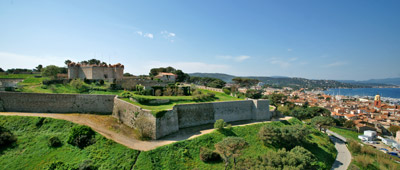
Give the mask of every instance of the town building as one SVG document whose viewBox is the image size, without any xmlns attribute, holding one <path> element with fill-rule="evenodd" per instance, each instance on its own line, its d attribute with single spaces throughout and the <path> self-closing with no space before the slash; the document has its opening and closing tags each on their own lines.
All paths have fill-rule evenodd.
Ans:
<svg viewBox="0 0 400 170">
<path fill-rule="evenodd" d="M 160 74 L 159 72 L 157 76 L 154 77 L 156 78 L 166 82 L 175 82 L 177 77 L 178 76 L 172 73 L 160 72 Z"/>
</svg>

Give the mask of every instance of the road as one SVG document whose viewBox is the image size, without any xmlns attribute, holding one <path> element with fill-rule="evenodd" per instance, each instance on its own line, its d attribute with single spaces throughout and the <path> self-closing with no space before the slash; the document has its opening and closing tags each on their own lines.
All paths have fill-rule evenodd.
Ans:
<svg viewBox="0 0 400 170">
<path fill-rule="evenodd" d="M 338 152 L 336 159 L 331 169 L 332 170 L 347 170 L 347 169 L 351 162 L 352 157 L 344 141 L 340 139 L 345 139 L 345 138 L 329 130 L 327 130 L 327 133 L 331 135 L 329 136 L 331 140 L 335 145 L 335 147 Z"/>
<path fill-rule="evenodd" d="M 136 139 L 132 129 L 125 125 L 118 122 L 115 118 L 110 115 L 79 114 L 67 114 L 45 113 L 27 113 L 5 112 L 0 112 L 0 115 L 7 116 L 24 116 L 47 117 L 65 120 L 73 122 L 79 124 L 88 126 L 108 139 L 112 140 L 125 146 L 129 148 L 137 150 L 146 151 L 154 149 L 161 146 L 173 143 L 179 141 L 189 139 L 200 136 L 205 134 L 210 133 L 214 130 L 212 124 L 193 127 L 181 129 L 176 133 L 169 135 L 158 140 L 142 141 Z M 253 122 L 237 122 L 232 123 L 233 126 L 243 126 L 263 122 Z M 286 117 L 284 118 L 270 120 L 272 121 L 287 120 L 292 117 Z"/>
</svg>

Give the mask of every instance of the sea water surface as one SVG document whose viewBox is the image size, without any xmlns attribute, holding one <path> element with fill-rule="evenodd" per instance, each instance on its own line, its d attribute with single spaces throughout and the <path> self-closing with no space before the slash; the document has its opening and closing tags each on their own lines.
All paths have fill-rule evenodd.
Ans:
<svg viewBox="0 0 400 170">
<path fill-rule="evenodd" d="M 334 95 L 354 96 L 374 96 L 378 94 L 382 97 L 389 98 L 395 98 L 400 99 L 400 88 L 356 88 L 352 89 L 329 89 L 326 91 L 324 91 L 325 94 Z"/>
</svg>

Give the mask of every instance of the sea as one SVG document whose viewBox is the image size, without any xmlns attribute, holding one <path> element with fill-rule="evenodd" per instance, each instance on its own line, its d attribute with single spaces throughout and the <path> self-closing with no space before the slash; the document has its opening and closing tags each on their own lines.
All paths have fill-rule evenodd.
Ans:
<svg viewBox="0 0 400 170">
<path fill-rule="evenodd" d="M 392 101 L 400 101 L 400 88 L 355 88 L 351 89 L 329 89 L 323 92 L 326 94 L 333 95 L 355 96 L 353 97 L 373 97 L 378 94 L 380 95 L 382 99 L 388 99 Z"/>
</svg>

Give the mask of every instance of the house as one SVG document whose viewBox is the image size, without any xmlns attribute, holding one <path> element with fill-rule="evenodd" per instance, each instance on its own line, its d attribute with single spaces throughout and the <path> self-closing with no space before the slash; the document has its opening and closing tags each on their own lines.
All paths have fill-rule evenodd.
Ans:
<svg viewBox="0 0 400 170">
<path fill-rule="evenodd" d="M 156 76 L 154 77 L 163 81 L 170 82 L 175 82 L 177 77 L 178 76 L 172 73 L 161 72 Z"/>
<path fill-rule="evenodd" d="M 77 63 L 71 62 L 73 63 L 68 64 L 68 79 L 78 79 L 101 80 L 107 80 L 111 82 L 115 80 L 121 80 L 123 77 L 124 65 L 123 65 L 119 63 L 114 65 L 98 64 L 85 64 Z"/>
<path fill-rule="evenodd" d="M 391 139 L 387 138 L 381 138 L 382 142 L 387 145 L 390 146 L 391 146 L 395 143 L 397 143 L 397 142 Z"/>
<path fill-rule="evenodd" d="M 376 131 L 366 130 L 365 130 L 363 135 L 360 135 L 357 137 L 363 141 L 373 141 L 376 137 L 377 133 Z"/>
</svg>

